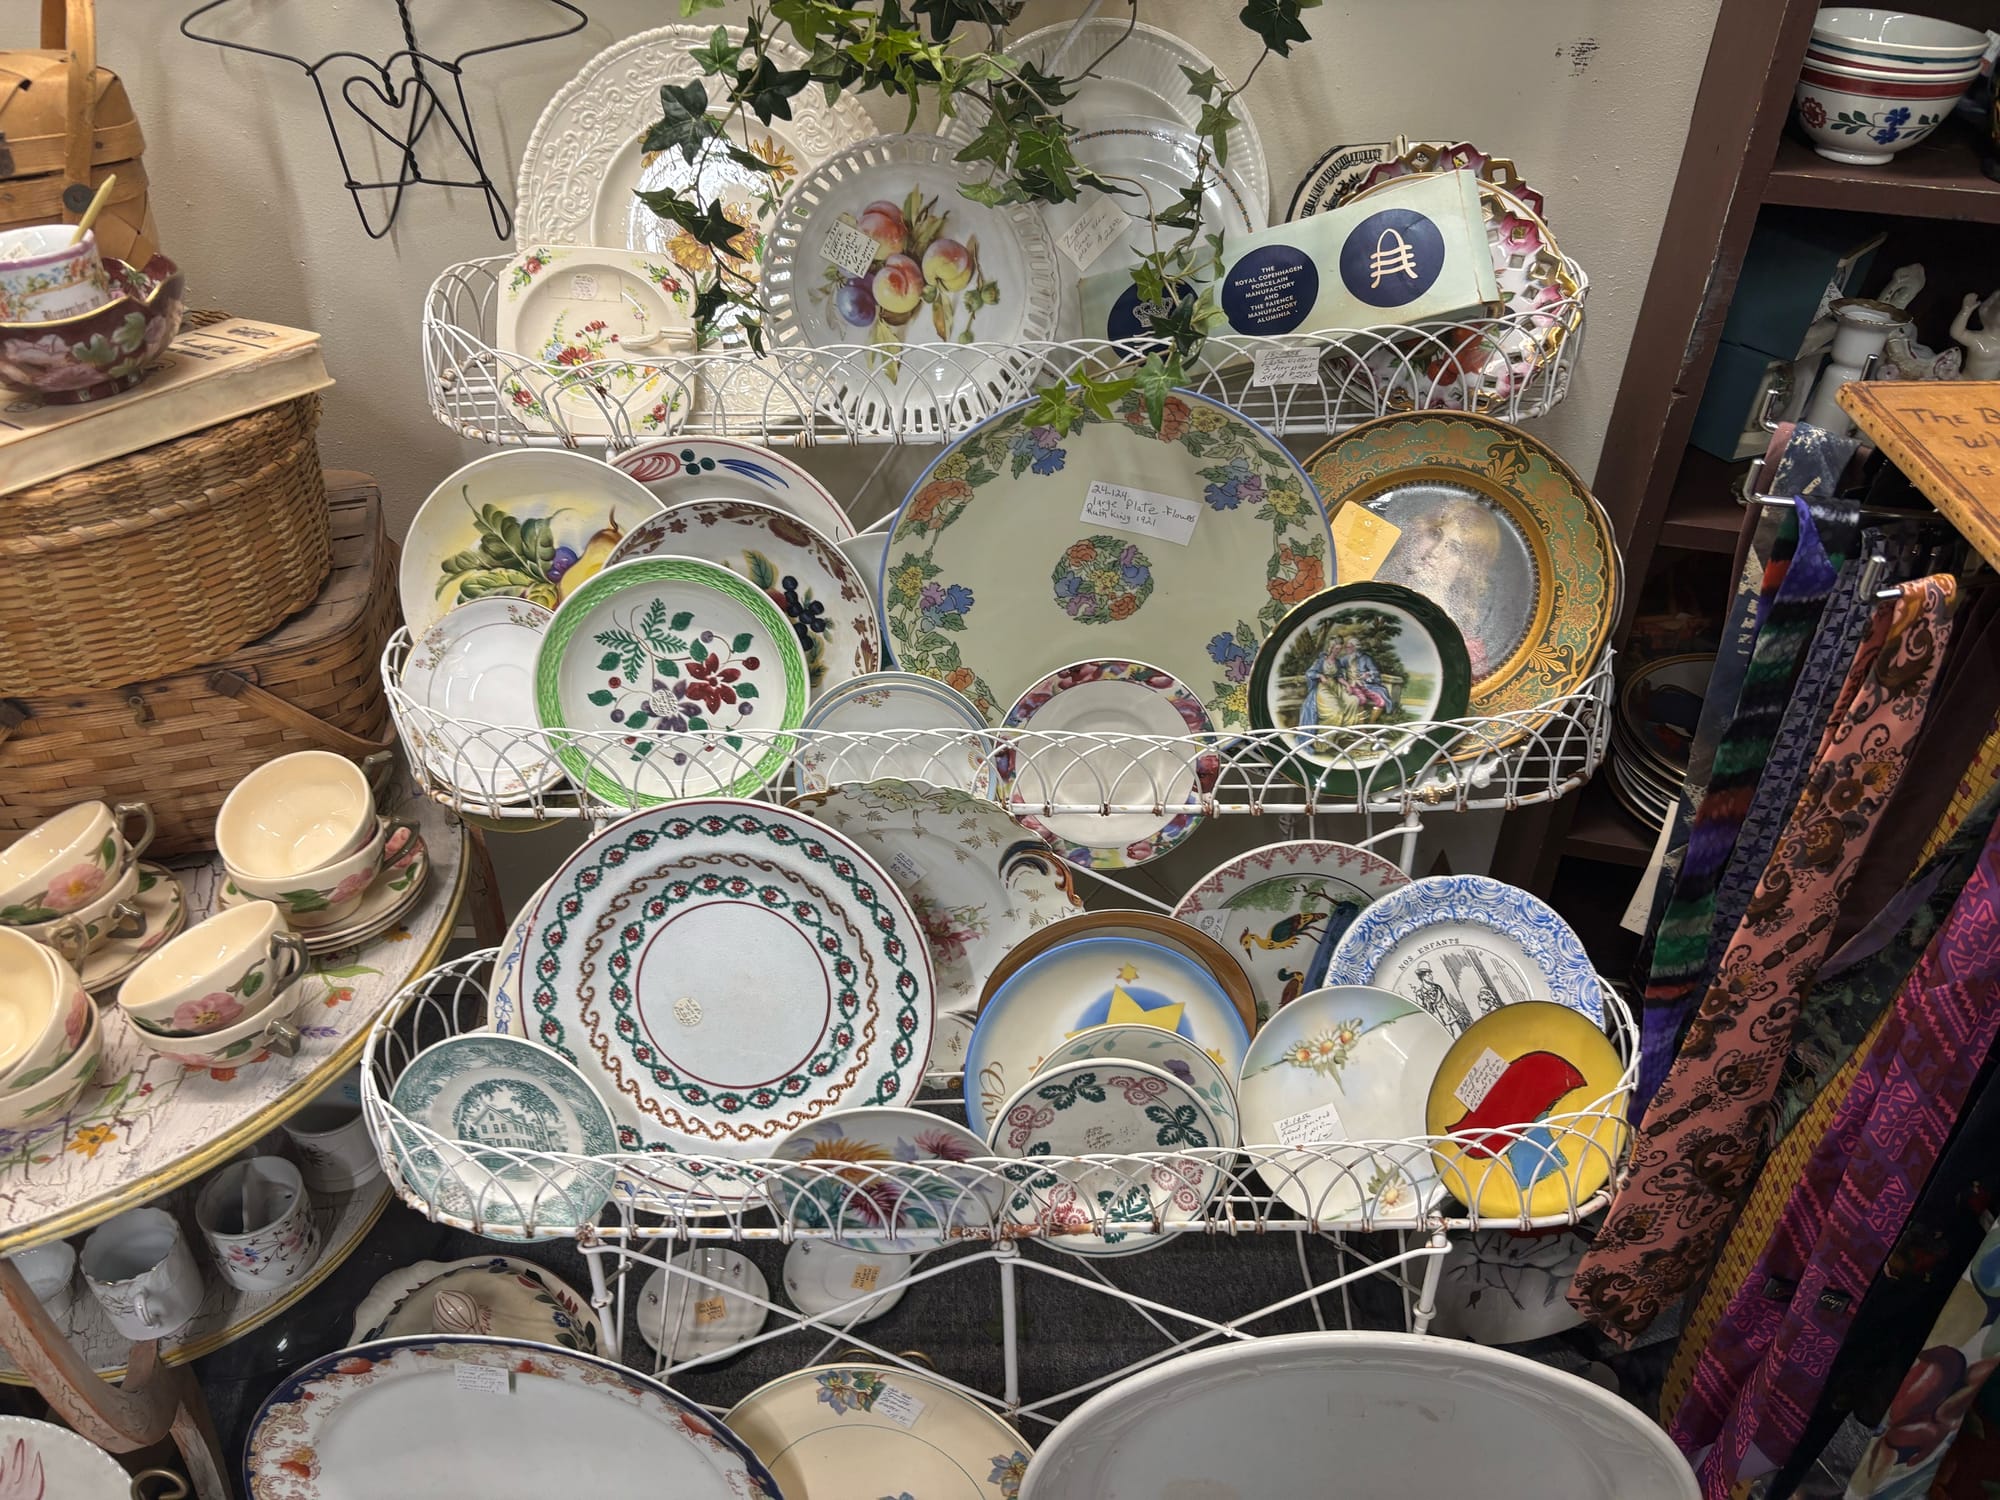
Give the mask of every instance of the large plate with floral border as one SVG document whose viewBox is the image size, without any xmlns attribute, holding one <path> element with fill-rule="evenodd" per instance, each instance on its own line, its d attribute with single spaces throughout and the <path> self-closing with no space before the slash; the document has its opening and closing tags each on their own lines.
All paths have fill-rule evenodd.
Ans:
<svg viewBox="0 0 2000 1500">
<path fill-rule="evenodd" d="M 1291 607 L 1325 588 L 1333 577 L 1330 530 L 1311 481 L 1279 441 L 1231 408 L 1186 391 L 1167 396 L 1162 427 L 1156 433 L 1137 394 L 1126 396 L 1109 418 L 1081 411 L 1065 431 L 1031 423 L 1028 404 L 1005 411 L 953 443 L 917 480 L 898 513 L 877 594 L 887 639 L 901 667 L 942 679 L 972 699 L 993 724 L 1036 682 L 1067 663 L 1087 658 L 1146 660 L 1195 689 L 1219 729 L 1248 727 L 1248 682 L 1258 645 Z"/>
<path fill-rule="evenodd" d="M 1030 1455 L 1026 1441 L 997 1414 L 950 1383 L 916 1369 L 868 1365 L 826 1365 L 791 1372 L 753 1392 L 728 1412 L 726 1423 L 768 1465 L 788 1500 L 847 1500 L 851 1497 L 921 1497 L 925 1500 L 1016 1500 Z"/>
<path fill-rule="evenodd" d="M 1002 798 L 1025 824 L 1053 840 L 1069 861 L 1085 868 L 1113 870 L 1148 862 L 1177 848 L 1201 822 L 1201 812 L 1184 810 L 1189 802 L 1212 794 L 1220 769 L 1211 720 L 1199 696 L 1171 674 L 1139 661 L 1080 661 L 1034 684 L 1008 711 L 1002 727 L 1022 731 L 1002 745 L 994 762 Z M 1034 813 L 1035 805 L 1154 804 L 1160 811 L 1106 814 Z M 1105 736 L 1100 740 L 1065 736 Z"/>
<path fill-rule="evenodd" d="M 1464 637 L 1472 673 L 1472 712 L 1486 716 L 1518 714 L 1525 733 L 1537 706 L 1575 690 L 1596 666 L 1620 606 L 1617 549 L 1608 520 L 1579 477 L 1553 450 L 1509 424 L 1463 413 L 1429 412 L 1379 418 L 1330 441 L 1306 461 L 1328 505 L 1359 504 L 1401 531 L 1373 578 L 1415 589 L 1443 609 Z M 1480 745 L 1483 754 L 1500 747 L 1498 740 Z"/>
<path fill-rule="evenodd" d="M 716 438 L 687 438 L 644 441 L 615 455 L 611 465 L 645 485 L 665 507 L 696 500 L 733 499 L 759 502 L 783 508 L 838 544 L 857 534 L 842 506 L 811 473 L 777 452 L 745 442 Z"/>
<path fill-rule="evenodd" d="M 524 1340 L 433 1336 L 378 1340 L 329 1353 L 292 1373 L 265 1397 L 252 1420 L 244 1454 L 244 1490 L 251 1500 L 377 1500 L 390 1495 L 519 1495 L 671 1493 L 678 1500 L 774 1500 L 782 1493 L 766 1467 L 728 1427 L 656 1380 L 605 1359 Z"/>
<path fill-rule="evenodd" d="M 931 956 L 937 987 L 937 1021 L 931 1061 L 939 1073 L 951 1074 L 961 1068 L 986 977 L 1014 945 L 1037 930 L 1083 909 L 1068 869 L 1043 837 L 1016 824 L 998 804 L 955 788 L 884 779 L 799 797 L 793 805 L 863 845 L 884 867 L 915 911 Z"/>
<path fill-rule="evenodd" d="M 962 195 L 960 188 L 981 180 L 981 167 L 956 160 L 957 145 L 934 135 L 890 135 L 862 142 L 803 174 L 787 195 L 769 237 L 763 280 L 768 335 L 776 347 L 800 351 L 787 360 L 787 371 L 813 402 L 865 433 L 939 436 L 978 421 L 1023 396 L 1041 368 L 1039 357 L 1024 345 L 1056 337 L 1063 281 L 1052 238 L 1034 204 L 987 206 Z"/>
<path fill-rule="evenodd" d="M 955 1169 L 953 1164 L 988 1157 L 986 1143 L 965 1128 L 923 1110 L 893 1107 L 843 1109 L 792 1132 L 771 1149 L 772 1158 L 801 1164 L 793 1170 L 776 1169 L 767 1184 L 780 1217 L 796 1228 L 833 1230 L 836 1243 L 872 1254 L 903 1254 L 935 1250 L 963 1231 L 985 1232 L 995 1221 L 1003 1197 L 987 1168 Z"/>
<path fill-rule="evenodd" d="M 761 590 L 718 564 L 691 558 L 655 556 L 623 562 L 606 569 L 565 600 L 544 632 L 535 662 L 536 715 L 570 777 L 607 803 L 627 807 L 721 791 L 745 796 L 778 776 L 796 745 L 789 733 L 746 738 L 742 731 L 790 731 L 804 723 L 808 696 L 806 656 L 791 625 Z M 594 731 L 592 739 L 580 740 L 567 730 Z"/>
<path fill-rule="evenodd" d="M 1424 877 L 1387 894 L 1355 918 L 1332 952 L 1326 984 L 1357 984 L 1389 990 L 1429 1011 L 1457 1037 L 1477 1019 L 1512 1003 L 1551 1001 L 1580 1012 L 1602 1027 L 1604 1016 L 1603 988 L 1576 934 L 1556 912 L 1527 892 L 1482 875 Z"/>
<path fill-rule="evenodd" d="M 999 989 L 1022 965 L 1050 949 L 1087 936 L 1108 936 L 1155 943 L 1182 953 L 1220 982 L 1249 1032 L 1258 1026 L 1258 1006 L 1249 975 L 1228 949 L 1204 932 L 1181 920 L 1149 911 L 1125 909 L 1106 909 L 1076 913 L 1041 929 L 1015 945 L 990 974 L 978 1002 L 982 1011 Z"/>
<path fill-rule="evenodd" d="M 1361 910 L 1410 880 L 1396 864 L 1368 850 L 1331 840 L 1296 840 L 1262 846 L 1227 861 L 1197 882 L 1174 908 L 1173 917 L 1198 929 L 1238 959 L 1255 991 L 1258 1019 L 1267 1020 L 1282 1006 L 1304 991 L 1307 972 L 1330 927 L 1335 942 Z"/>
<path fill-rule="evenodd" d="M 452 473 L 426 497 L 403 540 L 398 585 L 404 620 L 413 639 L 419 639 L 458 602 L 492 596 L 522 597 L 551 610 L 600 570 L 627 528 L 661 509 L 660 503 L 639 483 L 601 461 L 582 454 L 550 449 L 517 449 L 479 458 Z"/>
<path fill-rule="evenodd" d="M 1019 968 L 981 1010 L 967 1053 L 963 1091 L 970 1130 L 987 1134 L 1001 1106 L 1068 1040 L 1088 1028 L 1114 1023 L 1154 1025 L 1179 1032 L 1213 1057 L 1228 1075 L 1236 1073 L 1249 1042 L 1249 1031 L 1227 991 L 1206 968 L 1177 948 L 1137 938 L 1105 935 L 1081 938 L 1047 950 Z"/>
<path fill-rule="evenodd" d="M 833 542 L 787 511 L 761 502 L 712 498 L 677 504 L 630 531 L 613 554 L 613 563 L 654 555 L 692 556 L 721 564 L 759 588 L 790 623 L 806 656 L 810 692 L 815 697 L 849 679 L 876 671 L 882 662 L 880 633 L 867 584 Z"/>
<path fill-rule="evenodd" d="M 918 917 L 889 875 L 857 842 L 808 816 L 754 802 L 712 799 L 649 810 L 611 824 L 570 857 L 542 890 L 529 920 L 521 989 L 529 1034 L 577 1064 L 611 1108 L 620 1149 L 758 1158 L 787 1133 L 840 1107 L 902 1103 L 916 1095 L 931 1045 L 935 999 L 931 963 Z"/>
</svg>

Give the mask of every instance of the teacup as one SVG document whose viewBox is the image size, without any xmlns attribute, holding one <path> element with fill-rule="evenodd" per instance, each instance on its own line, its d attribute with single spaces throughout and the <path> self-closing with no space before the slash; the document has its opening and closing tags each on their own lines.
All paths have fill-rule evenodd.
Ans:
<svg viewBox="0 0 2000 1500">
<path fill-rule="evenodd" d="M 245 880 L 280 885 L 340 861 L 364 847 L 376 826 L 375 789 L 362 769 L 342 756 L 320 750 L 285 755 L 254 770 L 231 790 L 217 815 L 216 844 L 225 865 L 247 892 Z"/>
<path fill-rule="evenodd" d="M 201 1304 L 204 1289 L 198 1266 L 177 1221 L 163 1209 L 147 1207 L 128 1211 L 102 1225 L 85 1240 L 79 1260 L 88 1286 L 119 1333 L 134 1341 L 161 1338 L 178 1331 L 191 1320 Z"/>
<path fill-rule="evenodd" d="M 82 966 L 83 960 L 115 938 L 137 937 L 144 929 L 144 916 L 136 900 L 140 875 L 137 861 L 130 863 L 98 898 L 82 909 L 48 922 L 18 926 L 14 930 L 55 950 L 72 965 Z"/>
<path fill-rule="evenodd" d="M 381 1175 L 381 1161 L 367 1129 L 359 1098 L 359 1073 L 356 1069 L 297 1112 L 283 1127 L 301 1164 L 301 1173 L 308 1187 L 319 1194 L 347 1193 Z"/>
<path fill-rule="evenodd" d="M 71 317 L 105 305 L 113 295 L 92 230 L 77 240 L 74 227 L 60 224 L 0 230 L 0 322 L 24 324 Z"/>
<path fill-rule="evenodd" d="M 146 849 L 154 837 L 154 817 L 147 804 L 90 802 L 76 805 L 46 820 L 0 852 L 0 925 L 43 924 L 92 904 Z M 136 836 L 124 831 L 134 817 L 141 822 Z"/>
<path fill-rule="evenodd" d="M 144 1046 L 183 1066 L 214 1071 L 239 1069 L 264 1060 L 274 1051 L 284 1056 L 296 1055 L 302 1036 L 289 1022 L 307 988 L 296 984 L 280 992 L 263 1010 L 231 1026 L 196 1036 L 178 1037 L 163 1035 L 136 1024 L 131 1027 L 132 1033 Z"/>
<path fill-rule="evenodd" d="M 414 822 L 381 816 L 377 819 L 373 834 L 359 850 L 329 864 L 280 879 L 254 878 L 231 866 L 228 872 L 232 884 L 245 896 L 279 904 L 289 925 L 301 931 L 333 926 L 354 912 L 382 871 L 387 847 L 400 833 L 399 848 L 417 835 Z"/>
<path fill-rule="evenodd" d="M 85 1008 L 83 1033 L 77 1047 L 34 1082 L 0 1092 L 0 1129 L 13 1130 L 55 1121 L 67 1112 L 97 1073 L 102 1057 L 104 1024 L 94 1004 Z"/>
<path fill-rule="evenodd" d="M 0 928 L 0 1092 L 10 1092 L 37 1082 L 77 1050 L 94 1007 L 74 970 L 59 954 L 16 931 Z"/>
<path fill-rule="evenodd" d="M 209 1180 L 197 1196 L 195 1217 L 226 1280 L 242 1290 L 261 1290 L 284 1285 L 304 1275 L 318 1258 L 320 1239 L 309 1196 L 296 1166 L 282 1158 L 262 1156 L 229 1165 Z"/>
<path fill-rule="evenodd" d="M 65 1241 L 58 1240 L 15 1253 L 7 1257 L 16 1267 L 37 1299 L 58 1324 L 66 1324 L 75 1299 L 74 1274 L 77 1257 L 74 1248 Z"/>
<path fill-rule="evenodd" d="M 139 1027 L 164 1036 L 190 1038 L 233 1026 L 259 1012 L 298 977 L 308 962 L 305 947 L 289 930 L 279 906 L 267 901 L 254 901 L 213 916 L 173 938 L 141 963 L 121 985 L 117 1003 Z"/>
</svg>

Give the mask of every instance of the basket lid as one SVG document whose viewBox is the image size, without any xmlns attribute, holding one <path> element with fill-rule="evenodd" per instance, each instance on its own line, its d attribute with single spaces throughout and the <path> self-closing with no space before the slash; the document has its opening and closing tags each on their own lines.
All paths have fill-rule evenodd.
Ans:
<svg viewBox="0 0 2000 1500">
<path fill-rule="evenodd" d="M 64 169 L 67 108 L 67 52 L 44 50 L 0 51 L 0 84 L 15 90 L 0 118 L 0 178 L 12 179 L 59 172 Z M 144 137 L 122 80 L 111 70 L 99 67 L 92 73 L 93 167 L 129 161 L 144 152 Z"/>
</svg>

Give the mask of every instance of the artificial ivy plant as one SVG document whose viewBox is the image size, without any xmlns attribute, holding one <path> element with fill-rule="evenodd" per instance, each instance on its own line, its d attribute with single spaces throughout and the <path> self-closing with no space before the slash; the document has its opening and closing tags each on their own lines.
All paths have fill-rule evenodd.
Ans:
<svg viewBox="0 0 2000 1500">
<path fill-rule="evenodd" d="M 1079 163 L 1061 107 L 1128 37 L 1140 18 L 1141 0 L 1122 0 L 1128 28 L 1102 52 L 1054 73 L 1005 54 L 1005 33 L 1024 9 L 1025 0 L 773 0 L 751 9 L 738 42 L 721 25 L 693 55 L 703 77 L 661 89 L 662 114 L 642 141 L 646 152 L 678 152 L 691 165 L 687 189 L 642 191 L 641 201 L 708 251 L 715 269 L 696 290 L 695 320 L 704 339 L 726 322 L 762 352 L 755 279 L 738 252 L 754 240 L 753 227 L 736 221 L 718 197 L 702 203 L 695 187 L 714 152 L 756 174 L 775 175 L 777 166 L 734 142 L 731 128 L 791 118 L 791 98 L 819 86 L 830 103 L 845 93 L 879 92 L 907 99 L 909 129 L 927 101 L 942 120 L 964 113 L 978 125 L 957 159 L 984 166 L 984 174 L 961 191 L 985 204 L 1073 202 L 1088 190 L 1129 197 L 1137 186 Z M 1158 349 L 1128 373 L 1088 376 L 1038 392 L 1036 419 L 1067 431 L 1086 408 L 1108 418 L 1115 403 L 1137 389 L 1157 428 L 1168 391 L 1185 382 L 1185 368 L 1220 315 L 1211 285 L 1219 269 L 1219 237 L 1200 233 L 1200 209 L 1214 173 L 1226 167 L 1236 101 L 1269 56 L 1310 40 L 1301 15 L 1321 0 L 1246 0 L 1237 16 L 1263 47 L 1240 84 L 1232 85 L 1211 70 L 1182 69 L 1200 108 L 1195 169 L 1175 200 L 1150 211 L 1151 245 L 1131 273 Z M 807 57 L 804 68 L 780 66 L 769 50 L 782 29 Z M 683 18 L 725 5 L 726 0 L 678 0 Z M 768 213 L 777 196 L 773 185 L 759 207 Z"/>
</svg>

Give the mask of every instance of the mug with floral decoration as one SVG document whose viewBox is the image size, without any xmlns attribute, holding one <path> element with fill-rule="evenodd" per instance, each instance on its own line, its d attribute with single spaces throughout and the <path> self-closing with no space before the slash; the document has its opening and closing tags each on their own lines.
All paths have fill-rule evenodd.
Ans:
<svg viewBox="0 0 2000 1500">
<path fill-rule="evenodd" d="M 310 1199 L 296 1166 L 281 1157 L 259 1156 L 229 1165 L 209 1180 L 197 1195 L 195 1217 L 226 1279 L 241 1290 L 265 1290 L 295 1281 L 309 1270 L 319 1255 L 320 1239 Z"/>
</svg>

